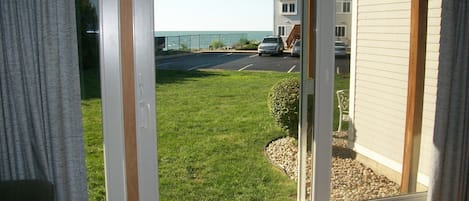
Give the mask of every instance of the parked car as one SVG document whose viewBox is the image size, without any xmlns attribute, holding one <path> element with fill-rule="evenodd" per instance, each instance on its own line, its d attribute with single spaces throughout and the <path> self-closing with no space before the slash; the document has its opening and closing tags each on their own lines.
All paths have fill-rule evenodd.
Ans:
<svg viewBox="0 0 469 201">
<path fill-rule="evenodd" d="M 263 55 L 261 54 L 282 54 L 284 49 L 284 44 L 282 38 L 278 36 L 268 36 L 270 37 L 265 37 L 259 45 L 258 48 L 258 55 L 261 56 Z"/>
<path fill-rule="evenodd" d="M 335 41 L 335 46 L 344 46 L 345 48 L 345 43 L 341 41 Z"/>
<path fill-rule="evenodd" d="M 346 50 L 345 43 L 341 41 L 335 41 L 335 56 L 346 56 L 347 54 Z"/>
<path fill-rule="evenodd" d="M 291 56 L 300 56 L 301 52 L 301 40 L 296 40 L 293 45 L 292 47 Z"/>
</svg>

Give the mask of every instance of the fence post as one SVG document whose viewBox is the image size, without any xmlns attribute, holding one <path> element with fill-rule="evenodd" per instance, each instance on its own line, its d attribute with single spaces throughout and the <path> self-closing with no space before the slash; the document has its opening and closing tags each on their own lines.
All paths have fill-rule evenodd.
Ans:
<svg viewBox="0 0 469 201">
<path fill-rule="evenodd" d="M 181 48 L 181 43 L 180 39 L 181 41 L 181 36 L 178 36 L 178 48 L 176 49 L 180 50 Z"/>
</svg>

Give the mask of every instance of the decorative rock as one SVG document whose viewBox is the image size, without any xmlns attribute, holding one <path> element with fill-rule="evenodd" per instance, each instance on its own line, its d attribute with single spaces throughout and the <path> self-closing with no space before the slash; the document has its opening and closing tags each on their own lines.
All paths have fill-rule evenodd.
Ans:
<svg viewBox="0 0 469 201">
<path fill-rule="evenodd" d="M 365 166 L 354 159 L 350 158 L 351 154 L 355 154 L 353 151 L 347 148 L 347 132 L 340 132 L 333 135 L 333 146 L 334 157 L 332 158 L 331 181 L 331 200 L 338 201 L 353 201 L 364 200 L 399 195 L 399 185 L 382 175 L 376 175 L 373 170 Z M 266 148 L 265 152 L 269 160 L 275 165 L 284 171 L 290 179 L 297 180 L 297 157 L 298 149 L 296 139 L 289 137 L 285 137 L 271 142 Z M 311 172 L 311 156 L 308 155 L 307 171 Z M 311 177 L 309 172 L 307 179 L 307 187 L 311 186 Z M 310 188 L 308 188 L 306 193 L 310 194 Z M 334 149 L 340 149 L 339 151 L 334 151 Z"/>
</svg>

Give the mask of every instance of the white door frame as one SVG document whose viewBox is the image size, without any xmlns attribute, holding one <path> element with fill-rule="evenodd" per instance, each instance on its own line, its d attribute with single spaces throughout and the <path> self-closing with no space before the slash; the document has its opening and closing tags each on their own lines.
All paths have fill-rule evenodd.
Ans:
<svg viewBox="0 0 469 201">
<path fill-rule="evenodd" d="M 325 0 L 303 0 L 301 4 L 302 14 L 302 49 L 301 64 L 302 68 L 301 75 L 302 80 L 301 85 L 300 127 L 298 141 L 299 150 L 298 167 L 298 201 L 310 200 L 317 201 L 328 201 L 330 198 L 330 174 L 332 154 L 332 125 L 334 82 L 334 55 L 333 51 L 335 24 L 335 1 Z M 306 172 L 308 140 L 312 140 L 311 145 L 311 158 L 312 170 L 311 197 L 306 197 Z M 310 134 L 310 138 L 306 137 Z"/>
<path fill-rule="evenodd" d="M 334 71 L 333 65 L 334 59 L 332 51 L 335 16 L 335 5 L 333 1 L 325 0 L 316 0 L 316 8 L 313 12 L 316 16 L 315 28 L 308 26 L 309 20 L 303 15 L 302 25 L 304 38 L 302 55 L 302 103 L 299 144 L 300 151 L 299 155 L 300 169 L 298 188 L 299 195 L 298 200 L 305 200 L 306 190 L 305 186 L 306 138 L 306 125 L 311 125 L 313 137 L 312 148 L 313 172 L 312 199 L 316 201 L 329 200 L 330 188 L 331 144 Z M 120 20 L 120 13 L 121 9 L 119 0 L 100 0 L 100 42 L 102 99 L 103 109 L 103 126 L 105 154 L 106 190 L 108 200 L 116 201 L 120 200 L 124 201 L 128 199 L 125 150 L 124 115 L 123 89 Z M 138 197 L 143 200 L 158 200 L 157 151 L 156 145 L 155 82 L 154 44 L 153 27 L 153 0 L 132 0 L 133 20 L 134 74 L 136 128 L 138 180 Z M 314 109 L 309 111 L 315 117 L 308 122 L 306 117 L 308 98 L 311 94 L 314 99 Z M 303 0 L 298 7 L 307 14 L 311 0 Z M 315 39 L 314 54 L 314 63 L 307 59 L 309 55 L 313 55 L 308 49 Z M 313 67 L 315 76 L 310 78 L 308 70 L 309 65 Z M 314 32 L 316 38 L 309 40 L 306 36 Z"/>
<path fill-rule="evenodd" d="M 106 184 L 106 199 L 112 201 L 141 200 L 159 200 L 158 187 L 157 155 L 156 138 L 155 81 L 155 74 L 153 18 L 153 0 L 99 0 L 100 42 L 102 107 Z M 129 121 L 124 107 L 130 108 L 134 127 L 130 133 L 135 140 L 131 144 L 126 138 L 129 134 L 128 129 L 124 128 L 125 121 Z M 130 148 L 136 152 L 136 159 L 126 157 L 126 150 Z M 130 91 L 124 92 L 124 81 L 132 80 Z M 127 175 L 129 170 L 129 165 L 137 172 L 138 178 Z M 123 72 L 129 71 L 129 66 L 134 76 L 130 78 L 124 76 Z M 122 12 L 130 13 L 131 19 L 121 19 Z M 124 59 L 134 61 L 129 65 L 122 63 Z M 122 44 L 123 37 L 128 37 L 130 33 L 130 38 L 125 38 L 128 44 Z M 125 53 L 129 48 L 134 50 L 129 53 Z M 136 182 L 129 185 L 130 180 Z M 123 25 L 123 20 L 129 23 Z M 134 104 L 128 106 L 129 102 Z M 120 29 L 126 25 L 125 29 Z M 123 67 L 128 68 L 124 71 Z M 133 100 L 129 101 L 130 96 Z M 127 98 L 127 102 L 123 100 Z"/>
</svg>

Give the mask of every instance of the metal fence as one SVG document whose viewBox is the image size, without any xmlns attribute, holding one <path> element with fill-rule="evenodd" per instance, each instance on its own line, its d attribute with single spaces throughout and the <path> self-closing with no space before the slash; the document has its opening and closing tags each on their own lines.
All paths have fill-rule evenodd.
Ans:
<svg viewBox="0 0 469 201">
<path fill-rule="evenodd" d="M 175 36 L 155 37 L 155 43 L 157 43 L 159 49 L 168 50 L 192 50 L 209 49 L 213 48 L 212 45 L 214 41 L 218 41 L 222 43 L 222 48 L 231 48 L 243 38 L 247 38 L 247 33 L 227 33 L 225 34 L 209 34 L 187 35 Z"/>
</svg>

